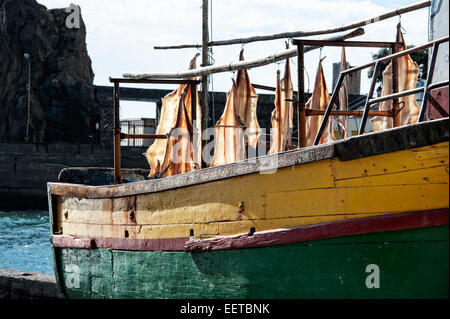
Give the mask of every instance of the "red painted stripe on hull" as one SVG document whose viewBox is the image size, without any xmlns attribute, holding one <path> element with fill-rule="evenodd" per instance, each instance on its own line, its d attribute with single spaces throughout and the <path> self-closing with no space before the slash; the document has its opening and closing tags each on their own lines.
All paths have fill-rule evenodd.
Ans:
<svg viewBox="0 0 450 319">
<path fill-rule="evenodd" d="M 370 217 L 320 224 L 296 227 L 284 230 L 256 233 L 252 236 L 247 235 L 230 236 L 219 238 L 208 239 L 199 241 L 190 241 L 186 243 L 186 251 L 191 252 L 207 251 L 212 250 L 253 248 L 271 245 L 295 243 L 328 238 L 371 233 L 429 227 L 435 226 L 448 225 L 449 221 L 449 210 L 445 209 L 432 211 L 408 213 Z"/>
<path fill-rule="evenodd" d="M 65 235 L 52 235 L 53 247 L 87 249 L 104 248 L 109 249 L 139 251 L 181 251 L 194 252 L 215 250 L 253 248 L 274 245 L 285 244 L 352 235 L 419 228 L 448 225 L 449 221 L 449 208 L 430 211 L 377 216 L 319 224 L 255 233 L 251 236 L 244 234 L 195 241 L 191 241 L 187 238 L 134 239 L 112 238 L 81 238 Z"/>
<path fill-rule="evenodd" d="M 52 235 L 52 242 L 54 247 L 69 248 L 90 249 L 94 248 L 93 247 L 93 240 L 89 238 L 83 237 L 76 237 L 65 235 Z"/>
</svg>

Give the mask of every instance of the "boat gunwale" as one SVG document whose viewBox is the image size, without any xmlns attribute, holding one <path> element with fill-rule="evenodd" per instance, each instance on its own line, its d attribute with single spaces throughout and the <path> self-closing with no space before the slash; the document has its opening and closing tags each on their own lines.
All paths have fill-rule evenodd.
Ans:
<svg viewBox="0 0 450 319">
<path fill-rule="evenodd" d="M 91 199 L 113 198 L 159 192 L 184 187 L 256 173 L 268 173 L 273 167 L 277 169 L 329 159 L 336 158 L 342 161 L 347 161 L 360 158 L 431 145 L 449 140 L 449 117 L 412 124 L 381 131 L 368 133 L 329 143 L 287 151 L 280 153 L 253 158 L 229 164 L 207 168 L 164 178 L 140 181 L 117 185 L 107 185 L 95 186 L 65 183 L 48 182 L 49 194 L 63 196 Z M 270 166 L 274 159 L 278 161 L 276 166 Z"/>
</svg>

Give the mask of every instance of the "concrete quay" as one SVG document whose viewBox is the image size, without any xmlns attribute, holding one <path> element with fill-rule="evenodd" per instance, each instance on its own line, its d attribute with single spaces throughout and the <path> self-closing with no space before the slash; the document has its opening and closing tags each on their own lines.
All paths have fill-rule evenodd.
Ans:
<svg viewBox="0 0 450 319">
<path fill-rule="evenodd" d="M 57 287 L 55 277 L 54 275 L 34 272 L 22 271 L 11 269 L 0 269 L 0 299 L 64 299 L 64 297 Z"/>
</svg>

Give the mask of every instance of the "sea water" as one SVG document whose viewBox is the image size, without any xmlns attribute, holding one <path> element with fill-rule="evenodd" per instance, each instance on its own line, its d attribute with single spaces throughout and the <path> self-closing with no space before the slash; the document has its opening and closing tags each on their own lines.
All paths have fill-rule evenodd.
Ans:
<svg viewBox="0 0 450 319">
<path fill-rule="evenodd" d="M 53 274 L 53 263 L 50 238 L 49 212 L 44 210 L 28 210 L 26 211 L 0 211 L 0 268 L 16 269 L 22 271 L 39 272 Z"/>
</svg>

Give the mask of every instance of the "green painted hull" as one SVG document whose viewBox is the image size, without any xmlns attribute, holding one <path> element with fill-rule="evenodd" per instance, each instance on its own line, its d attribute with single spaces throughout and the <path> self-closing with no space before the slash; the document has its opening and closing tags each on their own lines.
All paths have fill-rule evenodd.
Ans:
<svg viewBox="0 0 450 319">
<path fill-rule="evenodd" d="M 178 252 L 123 251 L 103 249 L 81 249 L 55 248 L 56 269 L 65 293 L 71 298 L 449 298 L 449 240 L 448 225 L 418 229 L 356 235 L 291 244 L 233 250 L 224 250 L 192 253 Z M 365 281 L 376 282 L 373 272 L 366 272 L 366 267 L 371 264 L 379 266 L 379 288 L 368 288 Z"/>
</svg>

